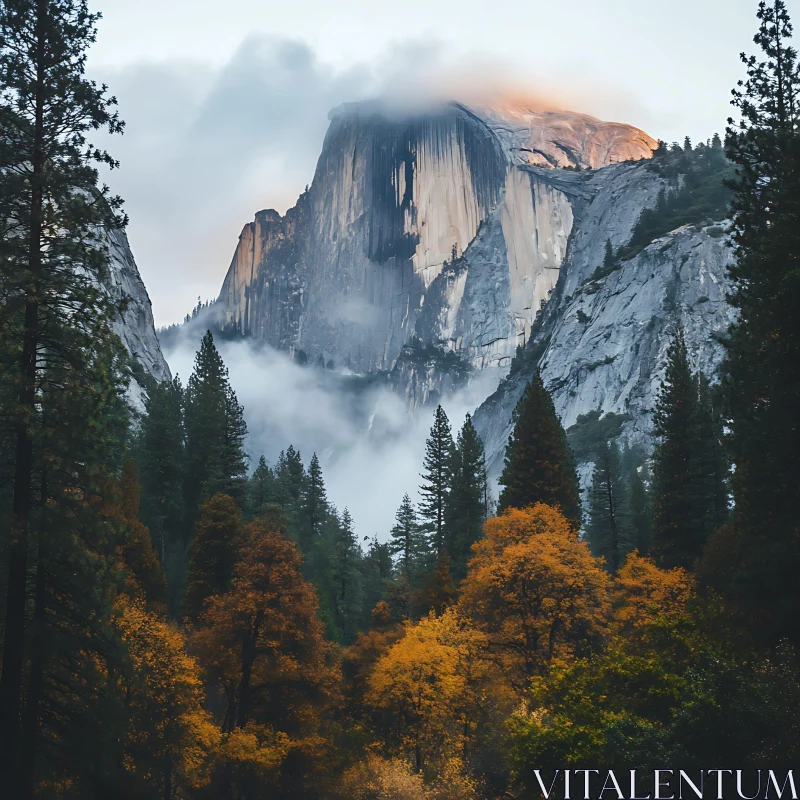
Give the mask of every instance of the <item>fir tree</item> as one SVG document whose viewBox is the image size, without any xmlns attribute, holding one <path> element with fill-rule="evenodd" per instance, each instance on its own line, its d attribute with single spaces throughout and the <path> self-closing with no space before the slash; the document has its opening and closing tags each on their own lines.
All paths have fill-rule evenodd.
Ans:
<svg viewBox="0 0 800 800">
<path fill-rule="evenodd" d="M 732 234 L 735 245 L 735 260 L 729 272 L 734 286 L 730 299 L 739 315 L 729 334 L 724 384 L 733 470 L 732 483 L 741 567 L 733 580 L 740 600 L 761 618 L 771 620 L 761 631 L 774 642 L 784 634 L 799 642 L 797 620 L 800 615 L 800 555 L 797 510 L 800 505 L 800 429 L 796 410 L 800 407 L 800 225 L 800 73 L 795 50 L 790 45 L 792 27 L 784 0 L 758 4 L 759 30 L 754 40 L 762 52 L 758 57 L 742 55 L 748 77 L 735 89 L 733 104 L 739 109 L 740 121 L 729 120 L 726 144 L 727 157 L 735 164 Z"/>
<path fill-rule="evenodd" d="M 248 513 L 251 519 L 260 517 L 269 505 L 275 503 L 277 492 L 275 484 L 275 477 L 262 454 L 255 470 L 248 481 L 247 502 Z"/>
<path fill-rule="evenodd" d="M 321 466 L 315 452 L 310 461 L 307 475 L 302 482 L 302 496 L 298 498 L 301 504 L 301 517 L 298 534 L 300 549 L 305 555 L 313 550 L 321 535 L 322 525 L 326 517 L 328 508 L 326 491 Z"/>
<path fill-rule="evenodd" d="M 448 496 L 446 540 L 454 577 L 457 581 L 464 577 L 472 546 L 480 537 L 487 514 L 487 474 L 483 444 L 468 414 L 461 430 L 458 435 L 452 458 L 452 487 Z"/>
<path fill-rule="evenodd" d="M 332 549 L 332 563 L 333 597 L 337 628 L 343 643 L 350 643 L 357 630 L 362 599 L 362 590 L 360 578 L 360 562 L 362 555 L 353 526 L 353 520 L 347 508 L 338 517 Z"/>
<path fill-rule="evenodd" d="M 500 496 L 498 509 L 523 508 L 541 502 L 559 507 L 564 515 L 577 527 L 581 519 L 578 480 L 573 458 L 564 430 L 556 414 L 552 400 L 538 371 L 517 404 L 512 417 L 514 427 L 506 449 L 505 464 L 500 483 L 505 487 Z"/>
<path fill-rule="evenodd" d="M 286 451 L 281 451 L 276 464 L 275 472 L 278 488 L 279 501 L 285 511 L 290 522 L 290 528 L 296 539 L 298 523 L 301 513 L 301 503 L 306 483 L 306 473 L 300 453 L 290 444 Z"/>
<path fill-rule="evenodd" d="M 389 543 L 379 542 L 376 536 L 370 540 L 366 552 L 361 560 L 362 607 L 358 629 L 363 630 L 369 628 L 372 612 L 378 603 L 384 599 L 393 574 L 393 567 L 392 556 Z"/>
<path fill-rule="evenodd" d="M 606 242 L 604 255 L 603 268 L 607 270 L 614 266 L 614 254 L 610 239 L 607 239 Z"/>
<path fill-rule="evenodd" d="M 215 494 L 201 507 L 195 533 L 189 551 L 186 592 L 183 607 L 184 614 L 188 621 L 196 622 L 203 610 L 205 601 L 210 597 L 227 591 L 239 556 L 242 537 L 241 514 L 234 500 L 229 495 Z"/>
<path fill-rule="evenodd" d="M 120 481 L 120 506 L 123 522 L 123 532 L 122 552 L 123 560 L 138 588 L 150 606 L 159 613 L 165 613 L 168 597 L 166 575 L 153 547 L 150 532 L 139 520 L 140 501 L 140 492 L 137 472 L 134 460 L 128 456 L 123 463 Z"/>
<path fill-rule="evenodd" d="M 630 503 L 620 463 L 620 455 L 616 443 L 612 442 L 601 448 L 597 455 L 589 501 L 589 518 L 586 531 L 586 535 L 593 554 L 604 558 L 611 572 L 615 573 L 623 563 L 626 556 L 636 545 L 632 529 L 630 515 Z"/>
<path fill-rule="evenodd" d="M 694 471 L 696 500 L 699 509 L 697 513 L 700 535 L 704 542 L 729 519 L 729 495 L 728 482 L 729 464 L 724 445 L 724 435 L 723 420 L 713 388 L 706 376 L 699 374 L 696 379 L 696 404 L 694 426 L 694 431 L 697 438 L 696 465 Z"/>
<path fill-rule="evenodd" d="M 179 381 L 176 377 L 173 381 L 155 385 L 149 390 L 145 403 L 145 412 L 138 431 L 136 454 L 141 486 L 141 518 L 150 531 L 161 562 L 165 567 L 182 547 L 183 535 L 183 496 L 185 461 L 185 438 L 183 414 L 183 391 Z"/>
<path fill-rule="evenodd" d="M 428 553 L 426 537 L 418 522 L 416 512 L 408 494 L 405 494 L 395 517 L 395 525 L 391 528 L 389 547 L 390 554 L 397 557 L 397 561 L 400 572 L 410 584 L 415 579 L 426 562 Z"/>
<path fill-rule="evenodd" d="M 667 568 L 680 566 L 689 568 L 700 554 L 704 543 L 694 488 L 697 465 L 698 442 L 695 429 L 697 400 L 696 383 L 690 368 L 683 327 L 679 327 L 668 349 L 665 376 L 657 399 L 654 417 L 654 428 L 658 441 L 654 456 L 653 538 L 654 550 L 660 562 Z"/>
<path fill-rule="evenodd" d="M 630 469 L 629 487 L 631 526 L 633 530 L 635 547 L 641 555 L 648 555 L 652 547 L 652 510 L 648 491 L 644 480 L 638 469 L 634 466 Z"/>
<path fill-rule="evenodd" d="M 448 495 L 451 489 L 453 441 L 449 421 L 443 408 L 439 404 L 434 415 L 434 422 L 427 441 L 423 466 L 420 509 L 420 514 L 425 521 L 424 526 L 429 535 L 433 551 L 438 554 L 446 547 L 445 529 Z"/>
<path fill-rule="evenodd" d="M 229 383 L 227 370 L 215 346 L 211 332 L 207 330 L 196 357 L 194 369 L 187 386 L 186 397 L 187 474 L 185 495 L 188 524 L 193 524 L 200 502 L 214 494 L 222 492 L 234 498 L 238 503 L 243 504 L 246 485 L 246 457 L 243 449 L 246 429 L 242 410 Z"/>
<path fill-rule="evenodd" d="M 91 131 L 121 132 L 122 126 L 106 89 L 85 78 L 86 51 L 95 38 L 96 19 L 81 0 L 8 0 L 0 4 L 0 331 L 0 371 L 2 478 L 4 505 L 0 513 L 10 533 L 2 568 L 6 571 L 0 700 L 0 784 L 7 796 L 26 800 L 33 792 L 33 759 L 41 733 L 39 707 L 43 699 L 42 631 L 53 614 L 46 608 L 48 576 L 60 571 L 70 589 L 85 579 L 84 598 L 90 597 L 103 579 L 102 569 L 96 576 L 79 563 L 78 541 L 86 544 L 102 526 L 93 507 L 80 527 L 58 517 L 71 498 L 58 493 L 96 490 L 96 468 L 109 461 L 108 436 L 116 421 L 95 419 L 96 415 L 110 412 L 123 363 L 109 325 L 117 308 L 98 287 L 108 263 L 106 233 L 125 224 L 119 199 L 98 188 L 98 166 L 116 167 L 113 157 L 86 140 Z M 76 635 L 86 620 L 87 607 L 81 602 L 62 632 Z M 72 451 L 55 451 L 74 434 L 50 429 L 64 424 L 93 442 L 71 441 Z M 76 637 L 65 652 L 81 646 Z M 26 616 L 33 596 L 33 620 Z M 86 640 L 86 658 L 94 651 Z M 58 567 L 50 558 L 65 558 Z"/>
</svg>

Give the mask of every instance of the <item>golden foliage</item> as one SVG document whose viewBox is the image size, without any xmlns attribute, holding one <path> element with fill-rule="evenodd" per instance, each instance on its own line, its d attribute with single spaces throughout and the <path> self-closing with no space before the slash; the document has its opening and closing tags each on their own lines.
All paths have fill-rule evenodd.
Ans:
<svg viewBox="0 0 800 800">
<path fill-rule="evenodd" d="M 685 612 L 688 603 L 694 594 L 694 579 L 685 569 L 677 568 L 667 570 L 657 567 L 652 559 L 643 557 L 634 552 L 629 554 L 623 566 L 619 569 L 614 582 L 614 619 L 616 628 L 629 636 L 634 636 L 643 629 L 652 625 L 654 621 L 668 617 L 674 617 Z"/>
<path fill-rule="evenodd" d="M 471 733 L 471 725 L 477 719 L 476 706 L 491 667 L 481 656 L 487 643 L 485 635 L 471 626 L 455 609 L 446 609 L 442 615 L 431 614 L 417 623 L 406 623 L 404 636 L 379 659 L 368 681 L 366 702 L 374 707 L 389 709 L 399 724 L 399 746 L 413 755 L 415 767 L 419 770 L 427 759 L 461 751 Z"/>
<path fill-rule="evenodd" d="M 241 559 L 236 566 L 230 591 L 208 598 L 191 643 L 226 709 L 221 725 L 226 734 L 219 754 L 223 762 L 230 757 L 232 766 L 245 768 L 247 775 L 237 771 L 237 780 L 256 784 L 278 770 L 290 751 L 310 764 L 321 757 L 329 744 L 320 729 L 326 712 L 338 698 L 340 680 L 335 647 L 325 640 L 313 587 L 301 576 L 301 557 L 295 545 L 279 531 L 266 529 L 262 520 L 247 526 Z"/>
<path fill-rule="evenodd" d="M 558 510 L 540 503 L 525 510 L 510 509 L 500 516 L 486 521 L 486 538 L 474 546 L 474 555 L 462 588 L 460 608 L 486 635 L 492 652 L 518 686 L 523 689 L 530 676 L 541 670 L 555 656 L 563 657 L 590 649 L 591 645 L 608 631 L 609 578 L 602 561 L 593 557 L 585 543 L 579 540 L 569 523 Z"/>
<path fill-rule="evenodd" d="M 340 783 L 339 796 L 348 800 L 477 800 L 480 796 L 478 783 L 465 774 L 461 761 L 456 758 L 447 760 L 438 776 L 433 782 L 426 784 L 421 774 L 412 770 L 408 763 L 396 758 L 385 760 L 371 753 L 365 760 L 353 766 L 344 773 Z"/>
<path fill-rule="evenodd" d="M 129 716 L 128 736 L 125 748 L 126 767 L 146 783 L 160 785 L 166 769 L 172 776 L 172 781 L 185 788 L 203 786 L 208 780 L 211 755 L 220 738 L 219 730 L 204 707 L 204 691 L 197 662 L 186 652 L 184 638 L 178 628 L 148 611 L 141 602 L 122 596 L 118 599 L 114 621 L 128 654 L 131 671 L 122 677 Z"/>
</svg>

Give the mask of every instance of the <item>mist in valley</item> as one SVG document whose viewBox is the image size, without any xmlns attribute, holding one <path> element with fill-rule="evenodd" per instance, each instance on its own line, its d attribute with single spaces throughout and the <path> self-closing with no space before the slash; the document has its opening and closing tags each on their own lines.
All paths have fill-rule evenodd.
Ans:
<svg viewBox="0 0 800 800">
<path fill-rule="evenodd" d="M 230 381 L 243 408 L 248 428 L 247 450 L 252 471 L 262 453 L 272 467 L 280 452 L 292 444 L 301 454 L 306 467 L 315 451 L 322 465 L 329 500 L 340 510 L 350 509 L 359 536 L 387 540 L 397 509 L 405 492 L 416 502 L 426 439 L 433 421 L 434 405 L 413 409 L 407 398 L 397 393 L 382 378 L 358 376 L 346 370 L 328 370 L 295 362 L 288 354 L 252 340 L 220 340 L 215 343 L 230 373 Z M 456 435 L 465 418 L 495 389 L 507 370 L 488 369 L 475 373 L 468 387 L 440 399 Z M 185 384 L 191 373 L 201 334 L 192 327 L 180 337 L 166 342 L 163 351 L 172 371 Z"/>
</svg>

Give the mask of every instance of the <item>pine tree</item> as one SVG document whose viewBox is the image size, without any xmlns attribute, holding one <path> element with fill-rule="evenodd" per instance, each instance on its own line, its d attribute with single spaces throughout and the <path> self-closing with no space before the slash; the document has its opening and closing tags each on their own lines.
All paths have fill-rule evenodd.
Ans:
<svg viewBox="0 0 800 800">
<path fill-rule="evenodd" d="M 251 519 L 258 518 L 265 510 L 267 506 L 276 502 L 277 498 L 276 479 L 262 454 L 255 470 L 248 481 L 247 502 L 248 513 Z"/>
<path fill-rule="evenodd" d="M 145 402 L 145 413 L 140 424 L 136 445 L 136 457 L 141 486 L 141 518 L 150 531 L 161 562 L 166 567 L 183 547 L 183 493 L 185 466 L 185 436 L 183 414 L 183 390 L 179 381 L 176 377 L 172 382 L 158 384 L 149 389 Z"/>
<path fill-rule="evenodd" d="M 332 562 L 333 596 L 337 627 L 343 643 L 350 643 L 357 632 L 362 599 L 362 590 L 360 578 L 360 564 L 362 553 L 355 534 L 352 517 L 346 508 L 338 518 L 338 523 L 335 528 L 335 537 L 332 550 Z"/>
<path fill-rule="evenodd" d="M 727 157 L 736 164 L 732 224 L 736 258 L 729 272 L 734 286 L 730 299 L 739 316 L 730 331 L 724 375 L 725 401 L 730 430 L 730 450 L 734 466 L 732 483 L 741 567 L 733 580 L 740 600 L 770 625 L 760 625 L 766 639 L 773 641 L 787 634 L 797 643 L 800 612 L 800 555 L 797 510 L 800 505 L 800 428 L 796 411 L 800 406 L 800 223 L 800 74 L 795 50 L 790 47 L 792 28 L 784 0 L 758 4 L 759 30 L 754 40 L 762 52 L 760 56 L 742 56 L 748 77 L 735 89 L 733 103 L 740 112 L 740 121 L 729 120 L 726 143 Z"/>
<path fill-rule="evenodd" d="M 122 549 L 123 560 L 132 577 L 151 609 L 161 613 L 166 611 L 168 597 L 166 575 L 153 547 L 150 531 L 139 520 L 140 492 L 137 472 L 134 460 L 129 457 L 124 460 L 120 480 L 120 507 L 123 524 Z"/>
<path fill-rule="evenodd" d="M 360 580 L 362 588 L 362 606 L 358 628 L 363 631 L 369 628 L 373 611 L 378 603 L 384 599 L 393 574 L 393 567 L 392 556 L 389 543 L 380 542 L 375 535 L 369 542 L 366 552 L 361 560 L 361 573 Z"/>
<path fill-rule="evenodd" d="M 505 464 L 500 483 L 505 487 L 500 496 L 499 509 L 522 508 L 541 502 L 559 507 L 564 515 L 577 527 L 581 519 L 578 481 L 573 458 L 564 430 L 556 414 L 552 400 L 537 372 L 517 404 L 512 417 L 514 428 L 506 449 Z"/>
<path fill-rule="evenodd" d="M 186 516 L 189 526 L 193 525 L 200 503 L 214 494 L 222 492 L 234 498 L 238 503 L 243 504 L 246 485 L 246 457 L 243 450 L 246 428 L 242 410 L 229 383 L 227 370 L 215 346 L 211 332 L 207 331 L 196 356 L 194 369 L 187 386 L 185 403 L 187 467 L 185 496 L 186 500 Z"/>
<path fill-rule="evenodd" d="M 275 473 L 278 486 L 279 501 L 284 509 L 290 521 L 290 527 L 293 534 L 297 539 L 297 528 L 301 510 L 301 501 L 305 488 L 307 477 L 300 453 L 290 444 L 286 451 L 281 451 L 276 464 Z"/>
<path fill-rule="evenodd" d="M 454 578 L 459 581 L 466 573 L 466 566 L 471 554 L 471 546 L 480 538 L 486 517 L 487 474 L 483 444 L 471 420 L 471 416 L 467 414 L 465 422 L 458 435 L 452 458 L 452 488 L 448 496 L 446 541 Z"/>
<path fill-rule="evenodd" d="M 619 450 L 615 442 L 611 442 L 600 448 L 595 466 L 589 500 L 590 504 L 586 536 L 593 554 L 598 557 L 604 557 L 611 572 L 616 573 L 627 555 L 636 545 L 631 523 L 630 500 L 621 467 Z"/>
<path fill-rule="evenodd" d="M 729 519 L 729 496 L 728 481 L 729 465 L 724 446 L 724 432 L 723 421 L 715 393 L 706 376 L 699 374 L 696 379 L 696 387 L 697 397 L 694 423 L 697 440 L 696 466 L 694 470 L 696 499 L 699 508 L 698 515 L 700 535 L 704 542 Z"/>
<path fill-rule="evenodd" d="M 607 239 L 606 242 L 604 255 L 603 268 L 605 269 L 609 269 L 614 266 L 614 254 L 610 239 Z"/>
<path fill-rule="evenodd" d="M 307 555 L 313 550 L 321 535 L 322 527 L 328 508 L 326 491 L 321 467 L 316 453 L 314 453 L 309 464 L 307 475 L 302 482 L 302 495 L 298 499 L 301 506 L 301 517 L 298 534 L 300 548 L 303 553 Z"/>
<path fill-rule="evenodd" d="M 668 349 L 665 376 L 657 399 L 654 417 L 654 429 L 658 442 L 654 455 L 653 536 L 654 551 L 661 564 L 668 568 L 679 566 L 689 568 L 700 554 L 704 543 L 695 493 L 694 482 L 696 476 L 698 442 L 695 428 L 697 408 L 696 382 L 690 368 L 683 327 L 679 327 Z"/>
<path fill-rule="evenodd" d="M 86 51 L 94 40 L 97 16 L 89 14 L 83 0 L 7 0 L 0 5 L 0 328 L 0 385 L 4 505 L 0 513 L 9 529 L 6 558 L 2 675 L 0 679 L 0 782 L 6 795 L 25 800 L 33 793 L 33 759 L 40 733 L 38 707 L 43 700 L 41 631 L 53 614 L 48 607 L 48 580 L 57 570 L 49 558 L 64 557 L 66 587 L 76 588 L 74 579 L 85 580 L 84 598 L 90 597 L 103 578 L 68 560 L 81 558 L 78 552 L 60 548 L 87 542 L 102 529 L 94 507 L 88 510 L 82 528 L 58 516 L 71 499 L 57 493 L 95 489 L 98 464 L 109 463 L 108 436 L 117 421 L 93 419 L 97 414 L 123 415 L 121 408 L 113 411 L 123 360 L 108 326 L 117 309 L 98 286 L 108 263 L 106 234 L 124 224 L 120 201 L 98 187 L 98 165 L 117 166 L 111 156 L 86 140 L 91 131 L 121 132 L 122 125 L 105 90 L 84 76 Z M 82 602 L 64 631 L 77 636 L 88 608 Z M 86 438 L 91 424 L 93 441 L 78 442 L 54 426 L 67 425 Z M 73 450 L 57 452 L 55 447 L 69 440 Z M 32 622 L 25 616 L 32 596 L 34 605 Z M 81 646 L 77 637 L 67 647 Z M 94 652 L 86 640 L 86 654 Z"/>
<path fill-rule="evenodd" d="M 389 551 L 392 556 L 397 556 L 399 570 L 410 584 L 417 576 L 427 561 L 428 551 L 426 538 L 418 522 L 416 512 L 408 494 L 405 494 L 395 517 L 396 522 L 390 533 Z"/>
<path fill-rule="evenodd" d="M 184 615 L 189 622 L 196 622 L 202 612 L 206 599 L 227 591 L 239 556 L 242 542 L 241 513 L 232 497 L 222 494 L 215 494 L 201 507 L 195 533 L 189 551 L 186 591 L 183 606 Z"/>
<path fill-rule="evenodd" d="M 652 510 L 647 487 L 638 468 L 634 467 L 630 470 L 629 488 L 631 523 L 634 534 L 635 547 L 641 555 L 649 555 L 652 547 Z"/>
<path fill-rule="evenodd" d="M 454 446 L 449 421 L 443 408 L 439 404 L 434 415 L 434 422 L 427 441 L 423 466 L 420 509 L 420 514 L 425 521 L 423 526 L 429 535 L 433 551 L 438 555 L 445 547 L 445 529 L 447 506 L 447 498 L 451 488 L 452 472 L 452 454 Z"/>
</svg>

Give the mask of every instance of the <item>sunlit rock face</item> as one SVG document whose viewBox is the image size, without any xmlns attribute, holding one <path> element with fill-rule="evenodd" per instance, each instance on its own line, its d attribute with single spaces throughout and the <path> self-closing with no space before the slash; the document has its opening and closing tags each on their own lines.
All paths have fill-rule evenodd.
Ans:
<svg viewBox="0 0 800 800">
<path fill-rule="evenodd" d="M 732 319 L 724 299 L 730 250 L 724 238 L 693 228 L 680 229 L 657 241 L 604 279 L 591 279 L 603 261 L 607 240 L 616 249 L 627 244 L 643 209 L 654 206 L 666 181 L 646 162 L 657 142 L 639 129 L 575 113 L 534 109 L 524 104 L 472 107 L 454 103 L 403 113 L 376 102 L 347 105 L 334 110 L 312 185 L 285 216 L 266 210 L 245 226 L 221 292 L 218 307 L 226 328 L 306 355 L 309 361 L 365 373 L 383 373 L 412 406 L 430 403 L 472 379 L 478 370 L 494 370 L 500 382 L 521 344 L 544 354 L 538 362 L 566 427 L 591 410 L 630 414 L 622 438 L 631 444 L 649 442 L 656 389 L 663 374 L 665 351 L 677 321 L 683 321 L 695 366 L 711 374 L 723 354 L 718 339 Z M 532 372 L 525 367 L 503 382 L 475 414 L 495 476 L 499 475 L 513 408 Z"/>
<path fill-rule="evenodd" d="M 555 168 L 577 167 L 595 169 L 626 161 L 649 158 L 658 142 L 641 130 L 625 124 L 601 121 L 591 116 L 567 111 L 542 109 L 519 103 L 483 107 L 477 111 L 499 140 L 512 163 Z"/>
<path fill-rule="evenodd" d="M 619 159 L 648 157 L 655 143 L 636 128 L 602 122 L 583 115 L 515 109 L 472 109 L 453 102 L 410 113 L 375 102 L 346 105 L 334 110 L 312 185 L 285 216 L 265 210 L 244 228 L 219 297 L 224 326 L 283 348 L 302 349 L 313 363 L 332 361 L 361 373 L 393 370 L 404 346 L 414 339 L 459 355 L 468 367 L 507 367 L 518 345 L 528 340 L 534 320 L 557 283 L 574 225 L 572 204 L 564 192 L 528 166 L 539 161 L 546 167 L 601 166 Z"/>
<path fill-rule="evenodd" d="M 170 371 L 162 353 L 155 331 L 150 299 L 139 273 L 125 233 L 118 229 L 110 233 L 108 239 L 109 265 L 102 284 L 104 290 L 115 302 L 126 301 L 122 305 L 123 311 L 112 321 L 112 327 L 131 356 L 135 366 L 131 373 L 128 395 L 132 405 L 138 410 L 144 409 L 144 372 L 159 382 L 171 379 Z"/>
</svg>

